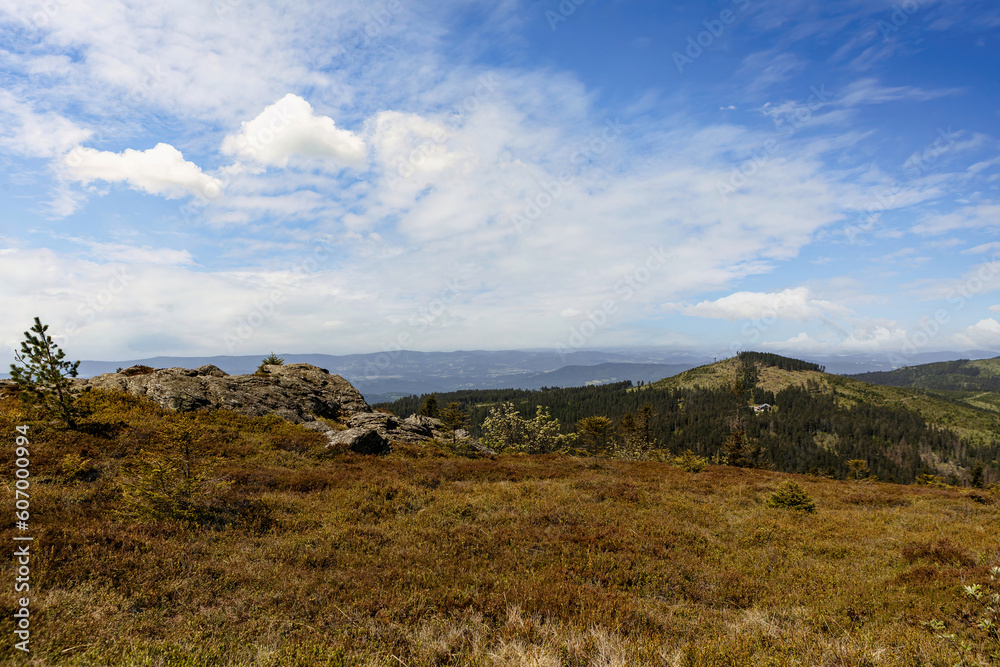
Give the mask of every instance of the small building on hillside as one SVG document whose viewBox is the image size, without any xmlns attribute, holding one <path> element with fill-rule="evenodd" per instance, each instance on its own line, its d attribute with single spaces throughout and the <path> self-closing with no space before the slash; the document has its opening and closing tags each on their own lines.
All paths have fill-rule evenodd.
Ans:
<svg viewBox="0 0 1000 667">
<path fill-rule="evenodd" d="M 765 404 L 755 405 L 753 407 L 755 413 L 770 412 L 771 408 L 770 404 L 764 403 Z"/>
</svg>

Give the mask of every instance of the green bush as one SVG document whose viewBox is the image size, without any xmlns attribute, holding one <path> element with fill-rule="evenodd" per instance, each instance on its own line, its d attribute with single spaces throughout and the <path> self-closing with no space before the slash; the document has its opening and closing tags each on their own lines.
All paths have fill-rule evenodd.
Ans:
<svg viewBox="0 0 1000 667">
<path fill-rule="evenodd" d="M 708 460 L 704 457 L 698 456 L 688 448 L 684 453 L 678 456 L 674 457 L 670 463 L 675 466 L 679 467 L 687 472 L 694 473 L 698 473 L 703 471 L 707 468 Z"/>
<path fill-rule="evenodd" d="M 533 454 L 552 453 L 563 449 L 575 442 L 576 434 L 560 434 L 560 423 L 558 419 L 552 418 L 547 407 L 537 406 L 535 419 L 528 420 L 523 418 L 511 402 L 505 402 L 500 406 L 492 408 L 482 425 L 483 434 L 482 443 L 498 452 L 515 452 Z"/>
<path fill-rule="evenodd" d="M 814 501 L 809 497 L 801 486 L 795 482 L 789 480 L 784 484 L 775 492 L 770 495 L 766 503 L 769 507 L 785 508 L 810 513 L 815 512 L 816 505 Z"/>
<path fill-rule="evenodd" d="M 266 373 L 265 366 L 270 365 L 282 365 L 286 362 L 284 359 L 279 357 L 272 352 L 271 352 L 269 356 L 263 359 L 256 372 L 258 374 Z"/>
</svg>

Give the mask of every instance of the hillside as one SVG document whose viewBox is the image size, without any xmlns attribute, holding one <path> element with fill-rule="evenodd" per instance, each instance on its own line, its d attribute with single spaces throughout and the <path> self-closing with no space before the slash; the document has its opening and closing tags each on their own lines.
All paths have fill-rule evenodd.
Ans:
<svg viewBox="0 0 1000 667">
<path fill-rule="evenodd" d="M 698 475 L 664 464 L 557 455 L 464 457 L 440 443 L 394 443 L 394 452 L 382 458 L 329 449 L 322 434 L 277 418 L 213 410 L 174 413 L 142 397 L 96 389 L 81 395 L 81 430 L 69 433 L 31 415 L 13 395 L 0 396 L 0 429 L 11 445 L 0 449 L 0 466 L 11 472 L 17 455 L 30 460 L 30 529 L 31 543 L 30 658 L 14 648 L 13 604 L 0 620 L 0 663 L 43 665 L 167 665 L 241 667 L 496 665 L 863 665 L 985 665 L 1000 647 L 972 625 L 961 585 L 989 583 L 988 568 L 1000 562 L 994 527 L 1000 520 L 995 492 L 843 481 L 714 465 Z M 813 514 L 766 506 L 770 493 L 794 479 L 817 504 Z M 934 620 L 975 648 L 965 653 L 925 625 Z M 11 583 L 16 561 L 11 547 L 2 563 Z M 21 454 L 13 447 L 18 425 L 27 433 Z M 0 534 L 11 545 L 15 530 L 8 520 Z M 13 507 L 12 477 L 8 475 L 8 507 Z"/>
<path fill-rule="evenodd" d="M 971 469 L 981 461 L 987 468 L 987 479 L 1000 480 L 1000 417 L 996 413 L 915 389 L 880 386 L 822 372 L 817 365 L 772 355 L 760 355 L 758 386 L 744 405 L 768 403 L 776 409 L 749 419 L 748 434 L 766 448 L 766 460 L 779 471 L 794 472 L 820 471 L 841 478 L 848 476 L 847 460 L 862 459 L 879 478 L 911 484 L 923 472 L 968 483 Z M 654 415 L 650 429 L 658 447 L 675 454 L 688 449 L 706 457 L 718 455 L 729 432 L 734 403 L 727 388 L 735 379 L 737 360 L 733 358 L 689 370 L 658 382 L 639 387 L 625 383 L 601 387 L 539 391 L 473 391 L 438 394 L 439 405 L 459 401 L 470 415 L 474 434 L 492 407 L 511 400 L 525 417 L 533 415 L 537 404 L 546 407 L 561 421 L 564 432 L 572 432 L 580 418 L 603 415 L 617 422 L 648 403 Z M 419 408 L 420 399 L 415 397 L 382 406 L 402 415 Z"/>
<path fill-rule="evenodd" d="M 875 372 L 851 375 L 851 378 L 878 385 L 917 388 L 941 398 L 965 404 L 972 407 L 1000 413 L 1000 357 L 989 359 L 971 360 L 965 359 L 954 361 L 917 365 L 884 372 Z"/>
<path fill-rule="evenodd" d="M 966 359 L 904 367 L 890 371 L 855 374 L 849 377 L 873 384 L 951 391 L 981 391 L 1000 392 L 1000 357 L 989 359 L 972 360 Z"/>
<path fill-rule="evenodd" d="M 981 396 L 981 405 L 975 405 L 949 394 L 929 392 L 886 384 L 874 384 L 857 378 L 880 374 L 865 374 L 861 376 L 840 376 L 814 370 L 790 370 L 761 365 L 759 389 L 776 394 L 789 387 L 810 388 L 814 392 L 833 397 L 837 405 L 848 409 L 863 404 L 888 407 L 898 407 L 916 412 L 931 426 L 950 429 L 973 442 L 985 444 L 1000 437 L 1000 419 L 990 413 L 994 400 L 1000 401 L 1000 396 Z M 664 388 L 720 388 L 733 380 L 736 362 L 735 358 L 693 369 L 650 385 L 647 389 Z M 1000 367 L 996 359 L 969 363 Z"/>
</svg>

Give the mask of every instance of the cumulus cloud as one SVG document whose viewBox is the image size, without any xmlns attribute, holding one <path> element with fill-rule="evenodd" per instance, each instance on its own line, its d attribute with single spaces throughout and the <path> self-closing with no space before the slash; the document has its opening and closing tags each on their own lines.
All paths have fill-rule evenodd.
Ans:
<svg viewBox="0 0 1000 667">
<path fill-rule="evenodd" d="M 808 288 L 800 287 L 768 293 L 758 292 L 738 292 L 714 301 L 704 301 L 694 305 L 685 306 L 671 303 L 670 308 L 690 316 L 717 319 L 736 320 L 768 317 L 800 321 L 806 321 L 829 314 L 850 314 L 850 310 L 829 301 L 813 299 Z"/>
<path fill-rule="evenodd" d="M 844 338 L 819 340 L 804 332 L 783 341 L 772 341 L 760 343 L 762 348 L 778 352 L 793 353 L 823 353 L 846 354 L 871 353 L 888 353 L 896 351 L 906 344 L 907 338 L 906 330 L 890 325 L 875 324 L 870 326 L 857 328 Z"/>
<path fill-rule="evenodd" d="M 189 195 L 210 199 L 218 197 L 222 190 L 222 182 L 204 173 L 197 165 L 184 159 L 182 153 L 169 144 L 159 143 L 154 148 L 143 151 L 128 149 L 121 153 L 102 151 L 86 147 L 78 147 L 63 159 L 69 178 L 87 184 L 96 180 L 111 182 L 126 182 L 135 189 L 167 198 L 179 198 Z"/>
<path fill-rule="evenodd" d="M 956 335 L 954 339 L 957 343 L 968 349 L 976 348 L 981 349 L 995 349 L 1000 348 L 1000 322 L 993 318 L 986 318 L 969 327 L 963 332 Z"/>
<path fill-rule="evenodd" d="M 364 163 L 367 157 L 367 149 L 363 140 L 352 132 L 338 128 L 332 118 L 315 114 L 309 102 L 296 95 L 289 93 L 273 104 L 268 106 L 253 120 L 242 123 L 239 131 L 226 136 L 222 144 L 223 153 L 234 156 L 238 159 L 269 166 L 286 167 L 292 157 L 326 160 L 342 165 L 359 165 Z"/>
</svg>

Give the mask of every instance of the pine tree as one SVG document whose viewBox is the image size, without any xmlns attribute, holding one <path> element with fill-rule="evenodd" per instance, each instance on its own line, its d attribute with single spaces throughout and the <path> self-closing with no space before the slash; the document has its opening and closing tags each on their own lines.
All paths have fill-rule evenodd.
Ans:
<svg viewBox="0 0 1000 667">
<path fill-rule="evenodd" d="M 420 415 L 434 418 L 437 417 L 437 399 L 435 394 L 431 394 L 425 398 L 419 410 Z"/>
<path fill-rule="evenodd" d="M 585 449 L 593 453 L 599 453 L 604 451 L 607 447 L 612 425 L 612 421 L 608 418 L 604 416 L 588 416 L 577 421 L 577 435 L 581 446 Z"/>
<path fill-rule="evenodd" d="M 766 505 L 770 507 L 785 508 L 810 513 L 815 512 L 816 508 L 815 502 L 810 498 L 802 487 L 795 482 L 788 480 L 778 490 L 770 495 L 766 501 Z"/>
<path fill-rule="evenodd" d="M 853 479 L 859 480 L 870 471 L 866 461 L 861 459 L 852 459 L 846 461 L 846 465 Z"/>
<path fill-rule="evenodd" d="M 468 419 L 458 402 L 452 402 L 441 412 L 441 420 L 451 433 L 453 443 L 456 439 L 456 434 L 458 430 L 463 428 L 467 425 Z M 428 400 L 433 399 L 432 395 Z M 435 412 L 436 410 L 436 401 L 435 403 Z"/>
<path fill-rule="evenodd" d="M 977 461 L 971 472 L 971 486 L 975 488 L 984 488 L 984 477 L 985 467 L 982 461 Z"/>
<path fill-rule="evenodd" d="M 38 317 L 34 317 L 34 327 L 24 333 L 26 340 L 21 343 L 20 353 L 15 353 L 15 358 L 24 368 L 11 364 L 11 378 L 20 387 L 22 400 L 35 405 L 51 415 L 61 417 L 71 429 L 76 429 L 75 413 L 69 378 L 78 376 L 79 361 L 71 362 L 64 361 L 66 355 L 46 332 L 49 325 L 43 325 Z"/>
<path fill-rule="evenodd" d="M 268 365 L 282 365 L 286 362 L 284 359 L 279 357 L 272 352 L 271 352 L 268 357 L 264 358 L 261 362 L 256 372 L 258 374 L 264 374 L 266 372 L 264 367 Z"/>
<path fill-rule="evenodd" d="M 763 458 L 764 448 L 752 441 L 747 433 L 748 395 L 752 395 L 759 379 L 759 372 L 751 355 L 740 353 L 736 370 L 736 377 L 728 389 L 733 401 L 733 414 L 730 420 L 730 432 L 724 442 L 725 455 L 730 465 L 741 467 L 764 467 Z"/>
</svg>

